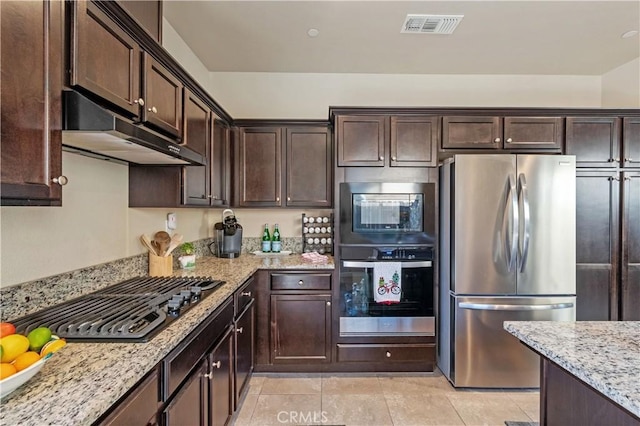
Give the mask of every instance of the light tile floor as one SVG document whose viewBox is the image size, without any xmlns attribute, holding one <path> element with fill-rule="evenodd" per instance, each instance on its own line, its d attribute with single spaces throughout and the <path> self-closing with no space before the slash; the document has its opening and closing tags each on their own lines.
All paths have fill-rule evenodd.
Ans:
<svg viewBox="0 0 640 426">
<path fill-rule="evenodd" d="M 395 426 L 504 425 L 504 420 L 527 422 L 539 420 L 539 391 L 499 391 L 455 390 L 440 372 L 430 374 L 367 374 L 318 373 L 314 374 L 253 374 L 248 392 L 233 425 L 240 426 L 299 425 Z"/>
</svg>

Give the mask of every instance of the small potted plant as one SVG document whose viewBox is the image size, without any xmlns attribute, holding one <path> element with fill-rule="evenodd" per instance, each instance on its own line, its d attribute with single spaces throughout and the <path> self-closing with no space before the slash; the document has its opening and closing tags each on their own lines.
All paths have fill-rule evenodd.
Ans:
<svg viewBox="0 0 640 426">
<path fill-rule="evenodd" d="M 182 254 L 178 259 L 182 268 L 185 269 L 191 269 L 195 268 L 196 261 L 195 250 L 193 243 L 189 242 L 185 242 L 180 247 Z"/>
</svg>

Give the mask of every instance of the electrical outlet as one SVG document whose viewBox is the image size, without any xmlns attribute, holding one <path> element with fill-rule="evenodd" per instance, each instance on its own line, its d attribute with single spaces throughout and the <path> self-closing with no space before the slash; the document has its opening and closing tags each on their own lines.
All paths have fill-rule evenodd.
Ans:
<svg viewBox="0 0 640 426">
<path fill-rule="evenodd" d="M 177 229 L 177 215 L 174 213 L 168 213 L 167 215 L 166 226 L 167 232 L 173 231 Z"/>
</svg>

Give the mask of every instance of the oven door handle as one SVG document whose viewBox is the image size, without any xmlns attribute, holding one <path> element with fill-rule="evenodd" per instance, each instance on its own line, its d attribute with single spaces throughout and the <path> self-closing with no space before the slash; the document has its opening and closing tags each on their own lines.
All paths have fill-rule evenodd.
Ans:
<svg viewBox="0 0 640 426">
<path fill-rule="evenodd" d="M 342 263 L 344 267 L 355 268 L 373 268 L 376 262 L 358 261 L 343 261 Z M 432 261 L 416 261 L 414 262 L 401 262 L 402 269 L 432 267 Z"/>
</svg>

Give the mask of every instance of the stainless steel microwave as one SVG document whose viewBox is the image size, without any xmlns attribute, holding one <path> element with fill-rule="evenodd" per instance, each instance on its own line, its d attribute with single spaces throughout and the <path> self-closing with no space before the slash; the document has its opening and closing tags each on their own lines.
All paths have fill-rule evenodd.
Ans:
<svg viewBox="0 0 640 426">
<path fill-rule="evenodd" d="M 375 182 L 351 182 L 340 184 L 340 201 L 339 208 L 340 244 L 390 244 L 394 245 L 407 244 L 433 245 L 435 240 L 435 183 L 397 183 Z"/>
</svg>

